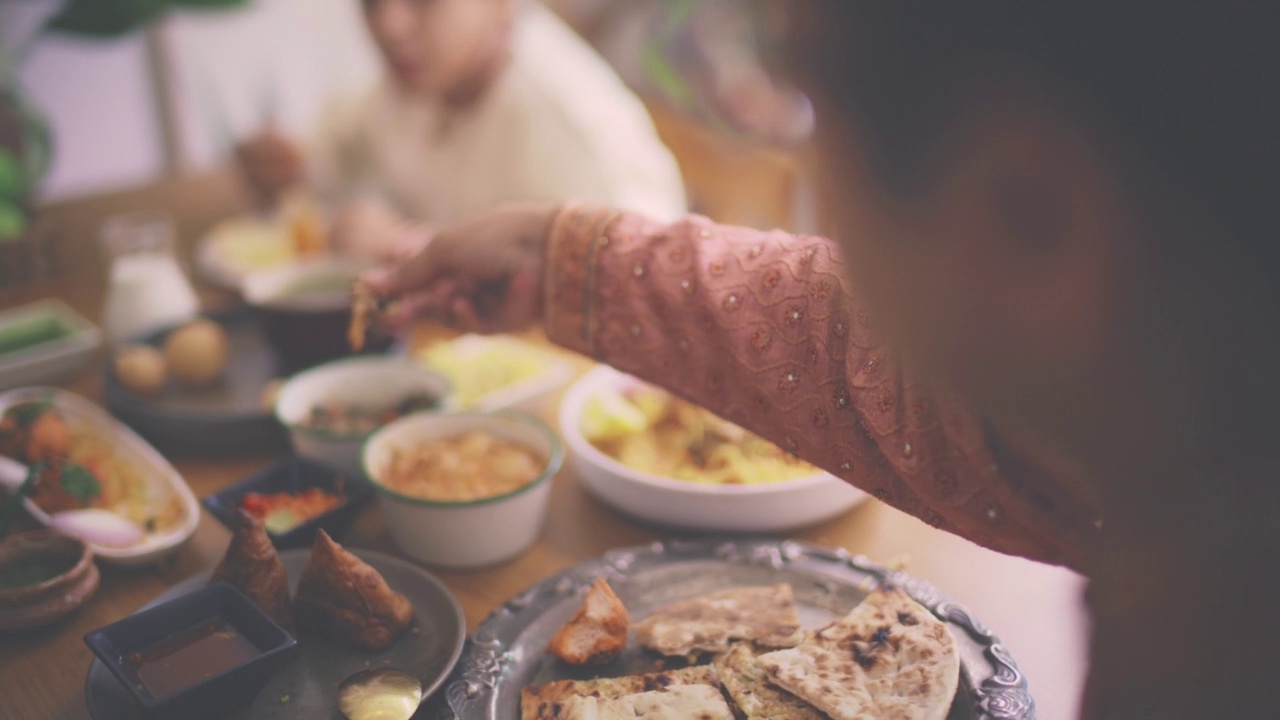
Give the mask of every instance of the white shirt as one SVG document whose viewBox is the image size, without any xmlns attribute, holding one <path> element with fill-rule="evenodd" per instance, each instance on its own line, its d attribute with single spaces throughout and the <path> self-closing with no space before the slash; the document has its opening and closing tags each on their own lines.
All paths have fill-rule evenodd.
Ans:
<svg viewBox="0 0 1280 720">
<path fill-rule="evenodd" d="M 506 202 L 574 200 L 599 203 L 644 213 L 662 221 L 676 218 L 687 211 L 678 166 L 658 137 L 647 111 L 600 56 L 549 11 L 534 3 L 518 18 L 510 63 L 496 82 L 476 104 L 461 111 L 445 109 L 439 102 L 406 97 L 386 81 L 357 101 L 335 105 L 311 148 L 314 179 L 323 192 L 346 194 L 377 192 L 415 220 L 435 224 L 449 223 Z"/>
</svg>

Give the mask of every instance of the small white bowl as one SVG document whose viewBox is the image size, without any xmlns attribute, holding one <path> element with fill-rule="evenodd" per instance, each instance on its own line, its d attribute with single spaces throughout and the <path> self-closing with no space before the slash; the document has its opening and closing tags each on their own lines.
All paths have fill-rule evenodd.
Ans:
<svg viewBox="0 0 1280 720">
<path fill-rule="evenodd" d="M 823 472 L 782 482 L 754 485 L 706 485 L 679 480 L 639 471 L 629 467 L 595 447 L 581 434 L 580 421 L 585 405 L 598 390 L 609 387 L 624 390 L 640 385 L 642 381 L 601 365 L 587 373 L 567 390 L 560 409 L 560 429 L 577 473 L 589 491 L 605 503 L 626 514 L 661 526 L 712 532 L 783 532 L 816 524 L 833 518 L 847 511 L 867 497 L 865 493 L 829 473 Z"/>
<path fill-rule="evenodd" d="M 422 393 L 440 397 L 440 410 L 448 408 L 449 382 L 443 376 L 425 369 L 411 360 L 403 357 L 359 357 L 329 362 L 294 376 L 281 387 L 275 406 L 276 417 L 288 430 L 293 448 L 298 455 L 329 466 L 352 478 L 363 477 L 362 453 L 365 442 L 373 433 L 340 433 L 307 425 L 306 421 L 313 407 L 322 402 L 342 402 L 374 407 L 392 406 L 412 394 Z"/>
<path fill-rule="evenodd" d="M 474 568 L 494 565 L 522 553 L 536 541 L 543 529 L 552 478 L 563 464 L 563 446 L 550 428 L 530 415 L 512 410 L 497 413 L 440 415 L 426 413 L 407 416 L 385 426 L 370 438 L 364 450 L 364 468 L 378 493 L 381 506 L 395 542 L 407 555 L 424 564 L 452 568 Z M 477 430 L 525 446 L 548 458 L 542 473 L 533 482 L 505 495 L 465 502 L 428 501 L 399 493 L 383 485 L 378 478 L 390 462 L 392 450 L 435 439 L 446 438 Z"/>
</svg>

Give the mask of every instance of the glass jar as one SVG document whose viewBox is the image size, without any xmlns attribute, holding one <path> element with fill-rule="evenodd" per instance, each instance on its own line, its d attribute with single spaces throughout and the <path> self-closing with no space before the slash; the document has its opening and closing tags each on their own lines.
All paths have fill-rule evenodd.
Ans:
<svg viewBox="0 0 1280 720">
<path fill-rule="evenodd" d="M 199 300 L 175 256 L 173 225 L 167 216 L 154 213 L 135 213 L 111 217 L 104 223 L 101 238 L 110 263 L 102 326 L 110 342 L 117 345 L 143 334 L 193 318 L 200 312 Z"/>
</svg>

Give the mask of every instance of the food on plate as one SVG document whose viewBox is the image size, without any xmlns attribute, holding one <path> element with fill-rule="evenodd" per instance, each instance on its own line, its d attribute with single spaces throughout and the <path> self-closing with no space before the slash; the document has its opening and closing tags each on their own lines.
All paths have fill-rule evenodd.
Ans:
<svg viewBox="0 0 1280 720">
<path fill-rule="evenodd" d="M 943 720 L 948 714 L 958 685 L 960 662 L 956 641 L 944 624 L 900 589 L 879 589 L 873 592 L 847 616 L 793 648 L 767 653 L 759 658 L 771 681 L 837 720 Z"/>
<path fill-rule="evenodd" d="M 681 600 L 661 608 L 634 626 L 635 635 L 641 645 L 668 656 L 684 656 L 705 652 L 726 652 L 733 640 L 749 640 L 763 647 L 785 648 L 797 645 L 804 637 L 793 592 L 789 584 L 781 583 L 771 586 L 737 588 Z"/>
<path fill-rule="evenodd" d="M 735 720 L 735 716 L 719 689 L 704 685 L 689 685 L 633 694 L 614 699 L 578 696 L 570 698 L 565 704 L 561 717 L 570 720 L 624 719 L 629 720 Z"/>
<path fill-rule="evenodd" d="M 540 476 L 547 464 L 547 459 L 521 444 L 477 431 L 449 437 L 424 441 L 407 448 L 393 448 L 386 468 L 379 474 L 378 481 L 387 488 L 404 495 L 425 500 L 443 502 L 467 502 L 505 495 L 528 485 Z"/>
<path fill-rule="evenodd" d="M 208 678 L 226 671 L 258 656 L 261 651 L 223 617 L 213 617 L 128 655 L 123 660 L 124 666 L 135 674 L 148 693 L 156 699 L 164 699 Z"/>
<path fill-rule="evenodd" d="M 550 652 L 570 664 L 606 664 L 616 659 L 626 644 L 630 625 L 630 614 L 604 578 L 595 581 L 589 590 L 582 604 L 571 618 L 552 639 L 548 648 Z"/>
<path fill-rule="evenodd" d="M 708 664 L 669 671 L 616 678 L 605 678 L 589 680 L 563 680 L 523 689 L 521 695 L 521 720 L 571 720 L 572 716 L 566 714 L 567 704 L 574 698 L 597 698 L 601 700 L 617 700 L 627 696 L 656 691 L 669 691 L 673 688 L 691 686 L 706 686 L 719 692 L 719 684 L 715 669 Z M 671 717 L 699 717 L 695 713 L 691 715 L 676 715 Z"/>
<path fill-rule="evenodd" d="M 650 474 L 701 484 L 751 485 L 781 482 L 815 474 L 818 470 L 761 438 L 701 408 L 654 387 L 642 385 L 622 391 L 607 387 L 600 388 L 584 407 L 579 427 L 585 439 L 601 451 L 633 469 Z"/>
<path fill-rule="evenodd" d="M 369 650 L 382 650 L 408 629 L 414 615 L 413 606 L 405 597 L 390 588 L 383 577 L 373 568 L 332 540 L 324 530 L 318 530 L 309 559 L 300 576 L 294 603 L 294 613 L 300 627 L 305 630 Z"/>
<path fill-rule="evenodd" d="M 283 200 L 280 214 L 287 231 L 291 248 L 296 258 L 307 258 L 325 254 L 328 250 L 328 243 L 323 211 L 313 198 L 304 193 L 292 193 Z"/>
<path fill-rule="evenodd" d="M 776 686 L 770 681 L 751 644 L 747 642 L 741 642 L 734 645 L 729 652 L 714 659 L 713 664 L 726 691 L 747 720 L 826 720 L 827 716 L 796 696 Z"/>
<path fill-rule="evenodd" d="M 377 325 L 379 309 L 378 299 L 370 288 L 362 282 L 356 281 L 352 288 L 352 308 L 350 324 L 348 328 L 348 342 L 352 350 L 358 352 L 364 348 L 369 330 Z"/>
<path fill-rule="evenodd" d="M 417 355 L 418 360 L 432 369 L 446 376 L 450 380 L 456 402 L 463 408 L 475 407 L 491 395 L 530 380 L 547 371 L 552 365 L 549 356 L 525 343 L 509 339 L 489 339 L 462 338 L 475 342 L 464 343 L 457 341 L 438 343 L 421 350 Z"/>
<path fill-rule="evenodd" d="M 436 409 L 440 406 L 441 398 L 427 393 L 415 393 L 407 396 L 393 405 L 365 405 L 335 401 L 324 401 L 312 407 L 307 417 L 301 424 L 307 427 L 342 435 L 366 435 L 401 416 L 424 410 Z"/>
<path fill-rule="evenodd" d="M 209 320 L 201 319 L 189 323 L 172 331 L 164 342 L 164 357 L 171 375 L 179 383 L 190 388 L 200 388 L 208 386 L 220 377 L 227 366 L 229 355 L 229 343 L 226 333 L 221 326 Z"/>
<path fill-rule="evenodd" d="M 36 473 L 30 495 L 31 500 L 46 513 L 95 508 L 112 512 L 153 533 L 162 533 L 175 527 L 184 519 L 185 511 L 180 497 L 175 492 L 157 496 L 157 484 L 150 482 L 138 465 L 122 456 L 115 439 L 82 420 L 69 421 L 49 400 L 19 402 L 7 408 L 0 418 L 0 454 L 34 468 Z"/>
<path fill-rule="evenodd" d="M 286 533 L 300 525 L 324 514 L 344 504 L 347 499 L 344 495 L 327 491 L 321 488 L 311 487 L 296 493 L 287 492 L 267 493 L 248 492 L 241 498 L 240 507 L 263 525 L 267 532 L 279 535 Z"/>
<path fill-rule="evenodd" d="M 121 385 L 132 392 L 145 396 L 155 395 L 162 389 L 167 381 L 168 373 L 165 357 L 157 348 L 147 345 L 130 345 L 122 349 L 116 354 L 114 362 L 114 372 Z"/>
<path fill-rule="evenodd" d="M 261 522 L 244 509 L 237 512 L 237 521 L 229 547 L 223 559 L 215 569 L 210 582 L 226 581 L 240 589 L 278 624 L 291 633 L 297 632 L 290 606 L 288 578 L 282 563 Z"/>
</svg>

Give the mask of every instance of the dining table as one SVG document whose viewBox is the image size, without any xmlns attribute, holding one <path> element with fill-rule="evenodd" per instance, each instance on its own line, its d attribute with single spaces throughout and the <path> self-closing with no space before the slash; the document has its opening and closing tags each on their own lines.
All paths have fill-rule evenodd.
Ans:
<svg viewBox="0 0 1280 720">
<path fill-rule="evenodd" d="M 1086 672 L 1089 623 L 1082 599 L 1086 580 L 1069 570 L 994 552 L 930 526 L 871 498 L 839 517 L 785 536 L 904 567 L 911 575 L 939 587 L 995 631 L 1027 677 L 1041 720 L 1070 720 L 1077 715 Z M 231 533 L 204 510 L 195 533 L 176 553 L 152 565 L 129 568 L 103 565 L 98 593 L 72 616 L 45 628 L 0 636 L 0 720 L 78 720 L 91 717 L 84 695 L 86 673 L 94 657 L 82 639 L 88 632 L 129 615 L 174 584 L 213 567 L 225 552 Z M 231 173 L 213 172 L 50 204 L 42 209 L 31 240 L 40 243 L 39 268 L 0 288 L 0 309 L 46 297 L 58 297 L 92 320 L 101 317 L 106 269 L 97 238 L 104 219 L 122 213 L 141 210 L 166 212 L 175 223 L 182 258 L 190 261 L 193 244 L 217 221 L 246 210 L 250 204 Z M 615 512 L 590 494 L 569 465 L 554 478 L 544 532 L 529 550 L 500 566 L 470 571 L 425 568 L 444 584 L 462 606 L 469 633 L 510 598 L 551 575 L 616 548 L 697 535 L 651 526 Z M 173 456 L 169 459 L 198 498 L 205 498 L 277 462 L 287 450 L 236 457 Z M 344 545 L 400 556 L 377 503 L 365 505 L 344 538 Z M 104 350 L 85 371 L 55 384 L 101 404 Z M 200 284 L 200 295 L 207 308 L 222 308 L 237 302 L 233 294 Z M 441 717 L 441 700 L 434 697 L 420 716 Z M 584 370 L 591 365 L 584 358 L 577 365 Z"/>
</svg>

